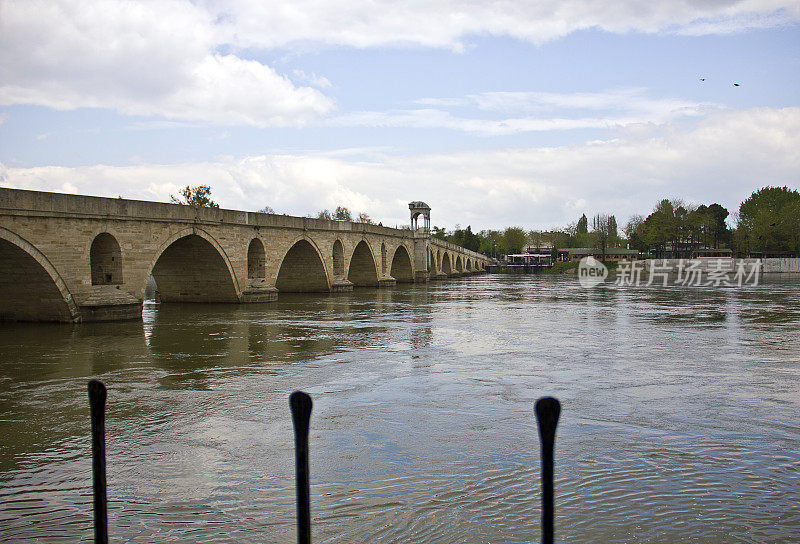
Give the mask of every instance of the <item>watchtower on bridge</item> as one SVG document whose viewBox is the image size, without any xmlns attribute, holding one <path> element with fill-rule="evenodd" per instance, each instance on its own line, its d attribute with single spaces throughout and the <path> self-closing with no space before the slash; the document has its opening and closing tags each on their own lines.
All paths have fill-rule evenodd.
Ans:
<svg viewBox="0 0 800 544">
<path fill-rule="evenodd" d="M 427 235 L 430 231 L 430 214 L 431 208 L 425 202 L 419 201 L 414 201 L 409 203 L 409 207 L 411 216 L 411 228 L 416 234 L 420 229 L 418 223 L 418 219 L 420 215 L 423 215 L 423 225 L 422 232 Z"/>
<path fill-rule="evenodd" d="M 430 257 L 430 216 L 431 208 L 425 202 L 419 201 L 414 201 L 409 204 L 411 223 L 411 230 L 413 234 L 415 257 L 417 263 L 424 263 L 423 269 L 426 271 L 431 268 L 432 260 Z M 418 220 L 421 214 L 423 217 L 423 225 L 421 229 Z M 420 280 L 423 276 L 427 281 L 427 273 L 419 273 Z"/>
</svg>

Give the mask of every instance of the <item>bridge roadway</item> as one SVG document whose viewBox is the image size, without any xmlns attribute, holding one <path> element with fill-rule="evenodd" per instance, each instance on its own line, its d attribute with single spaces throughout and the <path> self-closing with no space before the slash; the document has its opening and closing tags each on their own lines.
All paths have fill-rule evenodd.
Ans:
<svg viewBox="0 0 800 544">
<path fill-rule="evenodd" d="M 490 261 L 485 256 L 431 237 L 427 229 L 397 229 L 367 224 L 151 202 L 0 188 L 0 320 L 75 322 L 140 319 L 146 286 L 153 279 L 162 302 L 197 302 L 252 303 L 273 301 L 283 292 L 342 292 L 358 287 L 384 287 L 399 282 L 418 282 L 483 272 Z"/>
</svg>

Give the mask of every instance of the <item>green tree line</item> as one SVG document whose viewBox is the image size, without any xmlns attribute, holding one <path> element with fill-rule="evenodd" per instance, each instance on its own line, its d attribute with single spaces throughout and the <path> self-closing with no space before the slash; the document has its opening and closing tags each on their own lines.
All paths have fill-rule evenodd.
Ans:
<svg viewBox="0 0 800 544">
<path fill-rule="evenodd" d="M 785 187 L 765 187 L 752 193 L 733 214 L 719 203 L 694 205 L 678 199 L 663 199 L 658 201 L 649 215 L 633 215 L 620 230 L 615 215 L 599 214 L 589 219 L 585 214 L 565 227 L 542 231 L 538 230 L 526 231 L 519 227 L 508 227 L 502 230 L 484 230 L 474 234 L 469 225 L 465 230 L 458 226 L 452 231 L 433 226 L 433 236 L 492 257 L 522 252 L 528 247 L 551 250 L 555 254 L 559 248 L 576 247 L 595 247 L 604 253 L 610 247 L 624 246 L 661 257 L 689 257 L 696 249 L 728 249 L 738 255 L 779 253 L 800 254 L 800 193 L 796 190 Z"/>
<path fill-rule="evenodd" d="M 464 229 L 457 225 L 451 232 L 436 226 L 432 228 L 432 236 L 492 257 L 524 252 L 529 247 L 556 252 L 559 248 L 574 247 L 591 247 L 600 249 L 604 253 L 609 248 L 621 245 L 663 257 L 688 257 L 696 248 L 729 249 L 736 254 L 800 253 L 800 193 L 793 188 L 768 186 L 753 192 L 731 216 L 730 211 L 718 203 L 695 205 L 676 199 L 661 199 L 648 216 L 632 215 L 620 233 L 615 215 L 597 214 L 590 220 L 585 214 L 565 227 L 542 231 L 535 230 L 527 231 L 521 227 L 513 226 L 498 230 L 485 230 L 475 233 L 469 225 Z M 211 187 L 204 185 L 193 187 L 187 186 L 179 191 L 179 197 L 171 195 L 173 203 L 204 207 L 219 207 L 211 198 Z M 363 211 L 356 216 L 346 207 L 338 206 L 333 210 L 321 210 L 316 218 L 374 224 L 373 220 Z M 276 213 L 268 205 L 259 210 L 266 213 Z M 729 218 L 734 226 L 729 226 Z"/>
</svg>

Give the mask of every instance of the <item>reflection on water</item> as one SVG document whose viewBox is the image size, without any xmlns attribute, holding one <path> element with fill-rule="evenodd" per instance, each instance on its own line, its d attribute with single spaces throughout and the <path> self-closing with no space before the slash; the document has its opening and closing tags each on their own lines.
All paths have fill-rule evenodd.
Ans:
<svg viewBox="0 0 800 544">
<path fill-rule="evenodd" d="M 261 305 L 147 305 L 142 323 L 67 326 L 3 324 L 0 336 L 0 542 L 91 542 L 91 488 L 86 381 L 96 376 L 109 386 L 108 433 L 111 538 L 126 542 L 288 542 L 294 538 L 292 438 L 287 396 L 295 389 L 308 390 L 315 399 L 311 436 L 313 532 L 316 542 L 529 542 L 538 540 L 538 438 L 532 408 L 536 398 L 550 393 L 562 399 L 563 413 L 556 444 L 556 536 L 561 542 L 790 541 L 800 533 L 800 347 L 800 279 L 784 276 L 767 277 L 760 287 L 708 289 L 604 286 L 584 291 L 573 278 L 486 276 L 455 281 L 333 295 L 283 295 L 278 302 Z"/>
</svg>

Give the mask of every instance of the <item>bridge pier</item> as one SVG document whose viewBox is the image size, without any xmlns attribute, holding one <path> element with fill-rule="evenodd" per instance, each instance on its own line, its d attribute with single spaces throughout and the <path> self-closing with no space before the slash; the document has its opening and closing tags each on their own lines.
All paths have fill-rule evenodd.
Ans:
<svg viewBox="0 0 800 544">
<path fill-rule="evenodd" d="M 275 287 L 264 285 L 251 285 L 241 293 L 241 303 L 262 303 L 275 301 L 278 297 L 278 291 Z"/>
<path fill-rule="evenodd" d="M 336 278 L 331 284 L 331 289 L 330 289 L 332 293 L 349 292 L 353 291 L 353 283 L 346 279 L 342 278 Z"/>
<path fill-rule="evenodd" d="M 127 292 L 112 285 L 99 285 L 82 289 L 72 295 L 78 309 L 78 321 L 85 322 L 140 320 L 142 316 L 142 302 Z"/>
</svg>

